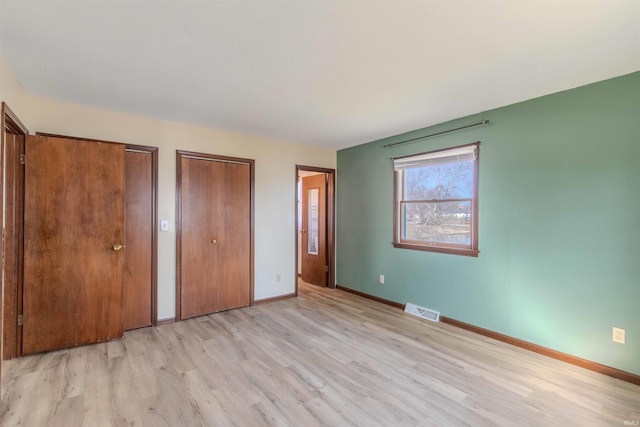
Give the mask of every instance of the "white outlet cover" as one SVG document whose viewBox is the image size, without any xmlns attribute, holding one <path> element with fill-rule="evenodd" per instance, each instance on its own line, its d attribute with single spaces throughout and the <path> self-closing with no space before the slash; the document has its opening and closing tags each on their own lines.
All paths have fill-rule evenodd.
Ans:
<svg viewBox="0 0 640 427">
<path fill-rule="evenodd" d="M 625 344 L 625 329 L 613 327 L 612 340 L 617 343 L 624 344 Z"/>
<path fill-rule="evenodd" d="M 163 231 L 169 231 L 169 220 L 161 220 L 160 223 L 160 230 Z"/>
</svg>

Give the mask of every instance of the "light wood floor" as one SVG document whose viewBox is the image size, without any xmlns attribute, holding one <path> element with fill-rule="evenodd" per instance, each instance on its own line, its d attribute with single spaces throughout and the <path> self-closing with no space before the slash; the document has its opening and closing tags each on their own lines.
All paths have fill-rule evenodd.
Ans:
<svg viewBox="0 0 640 427">
<path fill-rule="evenodd" d="M 434 324 L 406 315 L 402 311 L 340 291 L 323 289 L 302 284 L 298 298 L 196 318 L 170 325 L 127 332 L 122 340 L 17 359 L 3 363 L 2 398 L 9 406 L 0 419 L 1 426 L 250 426 L 271 425 L 304 427 L 317 425 L 398 426 L 410 425 L 439 426 L 525 425 L 538 426 L 623 426 L 625 421 L 640 420 L 640 387 L 509 346 L 445 324 Z"/>
</svg>

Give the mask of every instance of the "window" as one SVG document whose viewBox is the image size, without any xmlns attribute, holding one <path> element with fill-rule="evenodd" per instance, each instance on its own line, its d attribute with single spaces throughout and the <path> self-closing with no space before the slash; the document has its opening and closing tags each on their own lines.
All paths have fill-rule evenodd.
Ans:
<svg viewBox="0 0 640 427">
<path fill-rule="evenodd" d="M 472 256 L 478 256 L 478 235 L 477 231 L 478 205 L 478 166 L 479 142 L 472 144 L 394 159 L 395 193 L 394 226 L 394 247 Z"/>
</svg>

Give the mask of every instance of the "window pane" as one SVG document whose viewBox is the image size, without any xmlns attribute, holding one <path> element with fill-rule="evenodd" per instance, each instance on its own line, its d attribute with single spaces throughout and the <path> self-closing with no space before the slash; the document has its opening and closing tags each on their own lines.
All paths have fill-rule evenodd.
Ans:
<svg viewBox="0 0 640 427">
<path fill-rule="evenodd" d="M 441 243 L 465 245 L 471 245 L 471 200 L 461 202 L 421 203 L 405 203 L 401 212 L 402 232 L 404 240 L 410 240 L 434 243 Z"/>
<path fill-rule="evenodd" d="M 450 199 L 473 198 L 473 161 L 460 162 L 407 169 L 404 172 L 404 200 L 427 200 Z"/>
<path fill-rule="evenodd" d="M 319 189 L 316 188 L 308 190 L 308 254 L 317 255 L 318 253 L 318 225 L 319 219 L 318 215 L 319 211 Z"/>
</svg>

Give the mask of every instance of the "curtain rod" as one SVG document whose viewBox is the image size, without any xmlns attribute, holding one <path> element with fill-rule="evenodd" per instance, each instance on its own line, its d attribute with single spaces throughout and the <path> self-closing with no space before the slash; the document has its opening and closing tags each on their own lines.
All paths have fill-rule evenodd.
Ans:
<svg viewBox="0 0 640 427">
<path fill-rule="evenodd" d="M 488 120 L 482 120 L 484 121 L 473 124 L 456 128 L 432 134 L 411 139 L 407 140 L 384 145 L 383 147 L 386 148 L 415 141 L 445 134 L 465 129 L 489 124 L 491 122 Z"/>
</svg>

